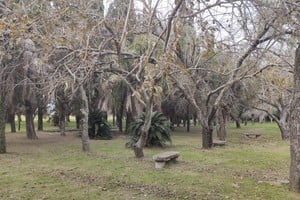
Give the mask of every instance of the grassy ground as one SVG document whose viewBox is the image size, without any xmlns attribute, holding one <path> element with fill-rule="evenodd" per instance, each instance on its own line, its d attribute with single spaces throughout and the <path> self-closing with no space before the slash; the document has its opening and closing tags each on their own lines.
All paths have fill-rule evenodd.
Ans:
<svg viewBox="0 0 300 200">
<path fill-rule="evenodd" d="M 136 199 L 156 200 L 171 199 L 204 199 L 211 200 L 232 199 L 251 200 L 260 199 L 265 200 L 300 199 L 300 195 L 288 191 L 288 186 L 286 182 L 288 178 L 289 156 L 289 143 L 280 140 L 279 131 L 275 124 L 249 124 L 238 130 L 230 126 L 228 130 L 228 144 L 224 147 L 217 147 L 210 150 L 202 150 L 199 128 L 192 127 L 191 133 L 186 133 L 183 128 L 177 128 L 172 137 L 173 145 L 164 149 L 145 149 L 145 158 L 141 159 L 134 158 L 132 150 L 123 148 L 126 141 L 125 136 L 119 135 L 114 140 L 106 141 L 91 141 L 91 152 L 87 154 L 82 152 L 80 139 L 73 132 L 64 137 L 54 132 L 38 132 L 39 140 L 30 141 L 26 139 L 24 133 L 7 133 L 7 145 L 8 153 L 0 156 L 0 199 L 27 200 L 64 199 L 68 200 L 95 199 L 113 199 L 117 200 Z M 166 150 L 173 150 L 180 151 L 181 155 L 177 163 L 168 165 L 162 170 L 154 169 L 153 155 Z M 244 139 L 240 134 L 249 131 L 261 133 L 262 137 L 258 139 Z"/>
</svg>

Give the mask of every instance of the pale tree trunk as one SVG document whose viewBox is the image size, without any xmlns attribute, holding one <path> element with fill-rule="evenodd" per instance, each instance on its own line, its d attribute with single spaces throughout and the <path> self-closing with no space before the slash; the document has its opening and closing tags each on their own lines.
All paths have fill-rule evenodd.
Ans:
<svg viewBox="0 0 300 200">
<path fill-rule="evenodd" d="M 224 109 L 220 108 L 219 110 L 218 108 L 217 115 L 217 136 L 219 139 L 220 140 L 225 141 L 226 139 L 227 134 L 226 129 L 226 111 Z"/>
<path fill-rule="evenodd" d="M 152 119 L 153 105 L 153 97 L 151 97 L 147 102 L 145 110 L 145 119 L 144 124 L 142 128 L 140 137 L 136 144 L 134 146 L 134 152 L 136 157 L 139 158 L 144 157 L 143 148 L 145 145 L 148 137 L 148 133 L 151 126 Z"/>
<path fill-rule="evenodd" d="M 25 112 L 26 130 L 27 138 L 30 139 L 38 139 L 38 138 L 35 131 L 34 124 L 34 112 L 32 107 L 32 103 L 28 100 L 25 100 Z"/>
<path fill-rule="evenodd" d="M 82 135 L 81 133 L 82 147 L 83 151 L 90 151 L 90 145 L 88 131 L 88 116 L 89 112 L 88 101 L 87 97 L 86 92 L 82 85 L 80 87 L 80 92 L 82 100 L 82 108 L 80 109 L 82 116 L 81 120 L 82 126 Z"/>
<path fill-rule="evenodd" d="M 294 76 L 294 86 L 293 97 L 291 106 L 289 122 L 290 138 L 290 152 L 291 156 L 290 173 L 290 188 L 291 190 L 296 192 L 300 192 L 300 45 L 299 45 L 296 51 L 295 61 Z"/>
<path fill-rule="evenodd" d="M 281 134 L 281 138 L 284 140 L 285 140 L 289 139 L 290 135 L 288 123 L 287 119 L 288 117 L 289 108 L 287 107 L 283 109 L 281 113 L 279 123 L 278 125 L 280 129 Z"/>
<path fill-rule="evenodd" d="M 6 106 L 4 100 L 4 98 L 0 97 L 0 154 L 2 153 L 6 153 L 6 144 L 5 131 L 6 115 Z"/>
</svg>

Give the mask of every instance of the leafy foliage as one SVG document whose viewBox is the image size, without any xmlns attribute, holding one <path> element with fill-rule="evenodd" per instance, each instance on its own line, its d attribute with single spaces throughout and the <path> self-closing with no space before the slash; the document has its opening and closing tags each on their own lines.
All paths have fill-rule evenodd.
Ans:
<svg viewBox="0 0 300 200">
<path fill-rule="evenodd" d="M 91 109 L 89 113 L 88 121 L 89 125 L 89 131 L 88 129 L 89 137 L 92 139 L 101 139 L 108 140 L 112 139 L 112 135 L 110 129 L 110 127 L 106 120 L 106 113 L 97 109 L 93 110 Z"/>
<path fill-rule="evenodd" d="M 151 127 L 150 126 L 148 137 L 146 141 L 146 146 L 150 147 L 151 146 L 161 146 L 159 147 L 165 146 L 166 142 L 170 142 L 171 144 L 170 124 L 167 118 L 162 115 L 164 114 L 157 112 L 153 112 L 152 114 Z M 139 117 L 133 122 L 131 124 L 128 131 L 130 134 L 130 138 L 128 142 L 126 143 L 126 147 L 133 147 L 136 142 L 137 142 L 139 138 L 141 133 L 142 127 L 145 121 L 145 112 L 141 113 Z"/>
</svg>

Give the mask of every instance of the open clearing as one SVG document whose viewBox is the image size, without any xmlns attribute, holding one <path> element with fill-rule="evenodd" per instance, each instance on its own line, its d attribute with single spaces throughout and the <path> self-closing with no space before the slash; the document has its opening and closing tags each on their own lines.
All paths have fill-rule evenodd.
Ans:
<svg viewBox="0 0 300 200">
<path fill-rule="evenodd" d="M 118 200 L 129 199 L 149 199 L 153 200 L 164 199 L 205 199 L 209 200 L 230 199 L 292 199 L 300 199 L 299 195 L 289 191 L 287 185 L 289 165 L 289 141 L 281 141 L 278 129 L 274 123 L 243 126 L 241 130 L 229 126 L 227 144 L 223 147 L 217 147 L 210 150 L 202 150 L 199 128 L 192 127 L 192 132 L 186 133 L 183 128 L 178 128 L 172 135 L 173 145 L 164 149 L 155 148 L 145 149 L 145 159 L 136 159 L 132 151 L 124 147 L 127 138 L 121 134 L 112 140 L 91 140 L 91 152 L 87 154 L 81 151 L 81 140 L 73 132 L 69 132 L 65 138 L 54 132 L 38 132 L 39 140 L 28 141 L 24 133 L 7 133 L 7 147 L 8 153 L 0 156 L 0 199 L 29 200 L 64 199 L 68 200 L 95 199 L 114 199 Z M 180 151 L 180 156 L 177 163 L 168 165 L 163 170 L 155 170 L 152 156 L 162 151 Z M 241 134 L 247 131 L 263 134 L 259 139 L 245 139 Z"/>
</svg>

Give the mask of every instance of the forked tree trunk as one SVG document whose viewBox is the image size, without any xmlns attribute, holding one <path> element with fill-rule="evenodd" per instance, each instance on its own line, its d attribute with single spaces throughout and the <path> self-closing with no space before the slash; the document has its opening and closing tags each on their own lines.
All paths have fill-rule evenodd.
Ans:
<svg viewBox="0 0 300 200">
<path fill-rule="evenodd" d="M 300 45 L 299 45 L 296 51 L 295 61 L 294 76 L 294 86 L 293 97 L 291 106 L 289 122 L 290 138 L 290 152 L 291 156 L 290 173 L 290 190 L 297 192 L 300 192 L 300 137 Z"/>
<path fill-rule="evenodd" d="M 0 98 L 0 154 L 5 153 L 6 153 L 6 142 L 5 131 L 6 115 L 6 106 L 3 98 L 1 96 Z"/>
<path fill-rule="evenodd" d="M 136 157 L 139 158 L 144 157 L 143 148 L 145 145 L 148 137 L 148 133 L 151 126 L 152 119 L 153 105 L 153 98 L 151 98 L 147 103 L 145 113 L 145 119 L 144 124 L 142 128 L 140 137 L 136 144 L 134 146 L 134 152 Z"/>
<path fill-rule="evenodd" d="M 26 130 L 27 138 L 30 139 L 38 139 L 38 138 L 35 131 L 34 124 L 34 113 L 31 102 L 27 100 L 25 100 L 25 112 Z"/>
<path fill-rule="evenodd" d="M 90 145 L 88 131 L 88 116 L 89 112 L 88 101 L 87 97 L 86 92 L 82 85 L 80 87 L 80 92 L 82 100 L 82 107 L 80 110 L 82 114 L 81 122 L 82 124 L 82 135 L 81 133 L 82 147 L 83 151 L 90 151 Z"/>
</svg>

